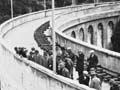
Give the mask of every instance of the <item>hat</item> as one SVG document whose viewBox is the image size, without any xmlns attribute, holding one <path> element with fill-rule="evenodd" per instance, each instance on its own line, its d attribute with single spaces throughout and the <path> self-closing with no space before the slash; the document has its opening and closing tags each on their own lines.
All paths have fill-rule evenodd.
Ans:
<svg viewBox="0 0 120 90">
<path fill-rule="evenodd" d="M 89 73 L 87 71 L 83 71 L 83 74 L 87 75 Z"/>
<path fill-rule="evenodd" d="M 30 49 L 33 51 L 36 49 L 33 47 Z"/>
<path fill-rule="evenodd" d="M 94 53 L 94 50 L 91 50 L 90 53 Z"/>
<path fill-rule="evenodd" d="M 91 70 L 89 71 L 95 71 L 95 68 L 93 67 L 89 69 Z"/>
<path fill-rule="evenodd" d="M 81 49 L 77 51 L 79 52 L 77 53 L 82 52 L 84 51 Z"/>
<path fill-rule="evenodd" d="M 71 47 L 66 48 L 69 50 L 71 50 Z"/>
</svg>

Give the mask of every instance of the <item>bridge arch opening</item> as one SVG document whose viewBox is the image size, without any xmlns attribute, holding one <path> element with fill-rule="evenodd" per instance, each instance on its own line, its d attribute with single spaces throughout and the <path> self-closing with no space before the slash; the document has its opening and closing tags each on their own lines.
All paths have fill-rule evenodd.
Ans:
<svg viewBox="0 0 120 90">
<path fill-rule="evenodd" d="M 94 43 L 93 40 L 93 30 L 94 32 L 93 27 L 91 24 L 88 28 L 88 32 L 87 41 L 88 43 L 93 44 Z"/>
<path fill-rule="evenodd" d="M 97 46 L 101 47 L 105 46 L 104 45 L 103 32 L 104 30 L 103 25 L 104 24 L 100 23 L 98 25 L 97 38 Z"/>
<path fill-rule="evenodd" d="M 113 33 L 114 29 L 114 25 L 113 21 L 109 21 L 108 23 L 107 32 L 107 48 L 111 50 L 112 50 L 112 44 L 111 40 Z"/>
<path fill-rule="evenodd" d="M 75 31 L 72 31 L 71 36 L 71 37 L 76 38 L 76 36 Z"/>
<path fill-rule="evenodd" d="M 79 39 L 83 41 L 84 41 L 84 29 L 82 28 L 80 28 L 79 33 Z"/>
</svg>

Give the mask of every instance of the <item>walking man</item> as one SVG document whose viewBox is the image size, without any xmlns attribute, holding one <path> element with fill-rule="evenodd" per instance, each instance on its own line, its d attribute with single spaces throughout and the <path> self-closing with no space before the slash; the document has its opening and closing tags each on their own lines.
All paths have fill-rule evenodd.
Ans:
<svg viewBox="0 0 120 90">
<path fill-rule="evenodd" d="M 91 77 L 90 88 L 93 88 L 97 90 L 101 90 L 101 83 L 100 79 L 96 76 L 96 72 L 93 70 L 94 71 L 90 71 Z"/>
<path fill-rule="evenodd" d="M 81 75 L 83 75 L 84 65 L 84 55 L 82 51 L 78 51 L 78 53 L 76 65 L 76 71 L 78 71 L 78 75 L 80 79 Z"/>
<path fill-rule="evenodd" d="M 91 50 L 90 52 L 90 56 L 87 60 L 88 64 L 88 71 L 90 71 L 90 68 L 95 68 L 95 70 L 98 63 L 98 59 L 97 54 L 96 56 L 94 50 Z"/>
</svg>

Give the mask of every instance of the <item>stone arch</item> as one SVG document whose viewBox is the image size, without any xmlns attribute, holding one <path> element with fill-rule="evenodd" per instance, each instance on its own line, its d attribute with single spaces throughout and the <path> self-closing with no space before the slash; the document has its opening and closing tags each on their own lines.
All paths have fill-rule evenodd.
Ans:
<svg viewBox="0 0 120 90">
<path fill-rule="evenodd" d="M 72 31 L 71 36 L 71 37 L 76 38 L 76 36 L 75 31 Z"/>
<path fill-rule="evenodd" d="M 113 21 L 109 21 L 108 24 L 108 25 L 111 29 L 113 32 L 114 28 L 114 24 Z"/>
<path fill-rule="evenodd" d="M 82 28 L 80 28 L 79 33 L 79 39 L 83 41 L 84 41 L 84 29 Z"/>
<path fill-rule="evenodd" d="M 93 44 L 93 31 L 94 33 L 93 26 L 91 24 L 88 28 L 88 32 L 87 41 L 88 43 Z"/>
<path fill-rule="evenodd" d="M 112 48 L 111 38 L 113 34 L 114 29 L 114 25 L 113 21 L 109 21 L 108 23 L 107 30 L 107 48 L 111 50 Z"/>
<path fill-rule="evenodd" d="M 102 23 L 99 23 L 98 25 L 97 38 L 97 46 L 102 47 L 103 47 L 104 43 L 103 34 L 104 28 Z"/>
</svg>

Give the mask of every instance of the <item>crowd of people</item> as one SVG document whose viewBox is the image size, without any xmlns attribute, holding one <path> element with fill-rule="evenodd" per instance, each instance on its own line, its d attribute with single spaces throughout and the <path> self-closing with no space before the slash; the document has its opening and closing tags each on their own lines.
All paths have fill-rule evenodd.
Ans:
<svg viewBox="0 0 120 90">
<path fill-rule="evenodd" d="M 56 48 L 56 73 L 65 77 L 73 79 L 73 68 L 75 68 L 75 69 L 78 73 L 78 80 L 80 84 L 83 84 L 88 86 L 92 88 L 95 88 L 97 90 L 101 90 L 101 83 L 102 83 L 100 79 L 97 76 L 96 72 L 96 68 L 99 62 L 97 55 L 96 55 L 94 50 L 91 50 L 90 52 L 90 56 L 85 60 L 85 56 L 82 50 L 79 50 L 77 54 L 77 55 L 73 53 L 71 48 L 69 47 L 67 48 L 63 46 L 57 45 Z M 16 54 L 20 55 L 22 57 L 27 58 L 27 59 L 37 63 L 51 70 L 53 70 L 53 54 L 51 50 L 47 51 L 44 51 L 43 55 L 40 55 L 39 51 L 34 48 L 34 46 L 28 53 L 28 50 L 26 48 L 22 47 L 15 47 Z M 86 70 L 84 63 L 85 65 L 85 61 L 87 63 L 87 68 Z M 118 90 L 116 89 L 109 89 L 112 90 Z M 112 83 L 111 85 L 113 86 Z"/>
</svg>

